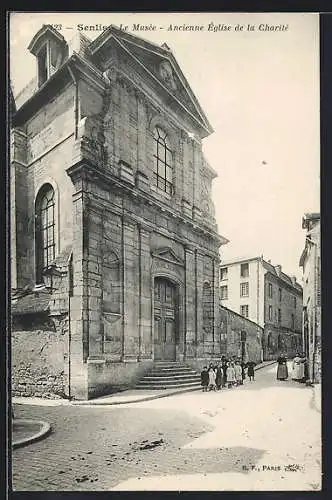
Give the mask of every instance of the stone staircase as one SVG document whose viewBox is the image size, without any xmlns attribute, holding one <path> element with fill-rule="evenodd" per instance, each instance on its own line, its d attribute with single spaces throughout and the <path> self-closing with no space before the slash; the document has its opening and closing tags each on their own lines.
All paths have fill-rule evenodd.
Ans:
<svg viewBox="0 0 332 500">
<path fill-rule="evenodd" d="M 201 385 L 200 375 L 190 367 L 181 362 L 169 361 L 161 361 L 159 362 L 155 362 L 151 371 L 140 380 L 136 386 L 136 389 L 154 390 L 163 389 L 179 389 L 183 388 L 192 389 L 199 389 Z"/>
</svg>

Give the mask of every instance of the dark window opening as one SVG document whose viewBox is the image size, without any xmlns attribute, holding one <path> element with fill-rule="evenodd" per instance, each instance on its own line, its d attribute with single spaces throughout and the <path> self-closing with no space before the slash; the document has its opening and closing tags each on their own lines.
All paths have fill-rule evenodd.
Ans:
<svg viewBox="0 0 332 500">
<path fill-rule="evenodd" d="M 47 45 L 45 45 L 40 51 L 38 55 L 38 81 L 40 87 L 48 78 L 48 64 L 47 49 Z"/>
<path fill-rule="evenodd" d="M 165 192 L 169 194 L 173 194 L 173 179 L 172 156 L 172 152 L 169 146 L 167 137 L 167 133 L 160 128 L 156 126 L 154 133 L 154 162 L 153 183 L 156 187 Z"/>
<path fill-rule="evenodd" d="M 54 190 L 51 185 L 47 184 L 40 189 L 36 202 L 36 224 L 35 233 L 36 255 L 36 281 L 38 285 L 43 282 L 43 271 L 48 268 L 55 257 L 55 195 Z"/>
</svg>

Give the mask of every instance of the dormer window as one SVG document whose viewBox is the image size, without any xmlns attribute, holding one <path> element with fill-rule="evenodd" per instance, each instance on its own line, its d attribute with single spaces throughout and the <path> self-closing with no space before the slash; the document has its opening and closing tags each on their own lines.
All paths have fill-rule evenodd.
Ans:
<svg viewBox="0 0 332 500">
<path fill-rule="evenodd" d="M 37 57 L 38 57 L 38 86 L 40 86 L 49 78 L 48 63 L 48 56 L 47 45 L 45 45 L 40 51 Z"/>
<path fill-rule="evenodd" d="M 38 87 L 42 86 L 59 68 L 68 54 L 68 47 L 66 42 L 62 35 L 58 31 L 47 25 L 44 25 L 41 30 L 37 33 L 28 47 L 30 51 L 37 58 L 38 82 Z"/>
<path fill-rule="evenodd" d="M 62 61 L 62 53 L 58 44 L 56 44 L 50 40 L 43 45 L 37 54 L 38 66 L 38 86 L 42 85 L 54 74 L 60 66 Z"/>
</svg>

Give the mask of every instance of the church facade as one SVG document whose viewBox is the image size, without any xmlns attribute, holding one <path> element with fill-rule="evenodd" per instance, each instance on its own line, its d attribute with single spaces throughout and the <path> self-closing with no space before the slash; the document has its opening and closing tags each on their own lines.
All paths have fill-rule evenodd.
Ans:
<svg viewBox="0 0 332 500">
<path fill-rule="evenodd" d="M 218 324 L 219 294 L 219 247 L 228 241 L 218 234 L 211 192 L 212 182 L 217 175 L 202 154 L 202 142 L 213 130 L 168 46 L 158 46 L 111 26 L 92 42 L 81 34 L 69 44 L 52 26 L 42 26 L 27 48 L 36 58 L 37 76 L 15 99 L 15 111 L 12 118 L 11 168 L 12 359 L 13 393 L 21 395 L 55 393 L 78 399 L 86 399 L 123 387 L 130 387 L 157 361 L 182 361 L 199 367 L 202 361 L 221 352 Z"/>
</svg>

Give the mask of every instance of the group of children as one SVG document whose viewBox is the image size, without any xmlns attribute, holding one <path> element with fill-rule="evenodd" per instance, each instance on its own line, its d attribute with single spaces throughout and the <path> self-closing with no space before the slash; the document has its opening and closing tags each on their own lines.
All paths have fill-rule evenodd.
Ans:
<svg viewBox="0 0 332 500">
<path fill-rule="evenodd" d="M 242 385 L 245 378 L 245 371 L 247 368 L 247 374 L 250 381 L 254 380 L 254 367 L 256 363 L 252 361 L 245 363 L 238 359 L 227 359 L 224 357 L 215 365 L 211 362 L 209 366 L 210 367 L 204 366 L 201 374 L 201 384 L 204 393 L 210 390 L 216 391 L 226 387 L 230 388 L 237 386 Z"/>
</svg>

